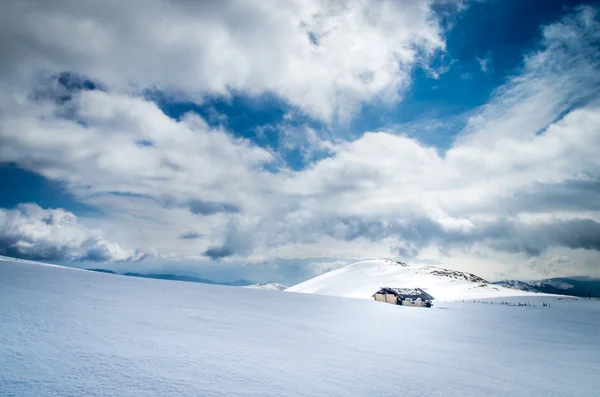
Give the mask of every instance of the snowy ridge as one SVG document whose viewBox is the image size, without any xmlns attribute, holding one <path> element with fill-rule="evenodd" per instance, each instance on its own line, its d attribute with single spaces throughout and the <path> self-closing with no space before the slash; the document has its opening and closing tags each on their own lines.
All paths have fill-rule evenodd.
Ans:
<svg viewBox="0 0 600 397">
<path fill-rule="evenodd" d="M 515 289 L 532 292 L 538 292 L 538 286 L 535 286 L 528 282 L 516 280 L 502 280 L 497 282 L 493 284 L 497 285 Z"/>
<path fill-rule="evenodd" d="M 426 265 L 398 265 L 399 261 L 383 260 L 371 260 L 359 262 L 324 274 L 289 288 L 285 291 L 293 292 L 310 293 L 348 297 L 371 299 L 373 293 L 382 287 L 413 288 L 418 287 L 426 291 L 438 300 L 453 300 L 534 295 L 534 293 L 492 284 L 480 277 L 473 274 Z"/>
<path fill-rule="evenodd" d="M 556 280 L 546 279 L 548 280 L 543 280 L 530 282 L 531 285 L 538 287 L 542 287 L 545 285 L 549 285 L 555 288 L 559 289 L 563 289 L 565 290 L 570 289 L 574 287 L 574 285 L 570 284 L 569 283 Z"/>
<path fill-rule="evenodd" d="M 255 284 L 243 287 L 245 288 L 256 289 L 280 291 L 281 291 L 285 290 L 290 287 L 279 283 L 258 283 L 260 284 Z"/>
<path fill-rule="evenodd" d="M 549 279 L 545 279 L 543 280 L 531 281 L 509 280 L 503 280 L 493 283 L 495 284 L 527 291 L 532 291 L 539 292 L 543 290 L 548 287 L 561 290 L 566 290 L 570 289 L 575 286 L 566 282 L 557 280 Z"/>
<path fill-rule="evenodd" d="M 600 279 L 588 277 L 562 277 L 547 279 L 529 281 L 511 280 L 504 280 L 496 282 L 494 284 L 517 289 L 528 291 L 574 296 L 583 297 L 600 297 Z"/>
</svg>

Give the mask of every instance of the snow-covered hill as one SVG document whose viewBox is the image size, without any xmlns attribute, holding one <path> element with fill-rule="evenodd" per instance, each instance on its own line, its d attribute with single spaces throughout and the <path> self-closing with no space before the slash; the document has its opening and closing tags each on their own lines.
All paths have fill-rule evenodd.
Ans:
<svg viewBox="0 0 600 397">
<path fill-rule="evenodd" d="M 0 260 L 0 396 L 65 396 L 128 397 L 141 396 L 185 397 L 190 396 L 399 396 L 464 397 L 597 396 L 600 349 L 598 334 L 600 327 L 600 302 L 541 296 L 527 298 L 537 306 L 515 307 L 497 304 L 439 303 L 431 310 L 419 310 L 358 299 L 264 291 L 252 289 L 121 276 L 20 261 Z M 552 302 L 551 307 L 542 307 L 541 302 Z"/>
<path fill-rule="evenodd" d="M 253 284 L 245 287 L 245 288 L 256 289 L 270 290 L 281 291 L 285 290 L 290 287 L 279 283 L 261 283 L 259 284 Z"/>
<path fill-rule="evenodd" d="M 410 288 L 419 287 L 431 294 L 438 301 L 533 295 L 533 292 L 524 291 L 492 284 L 473 274 L 450 270 L 428 265 L 408 265 L 404 263 L 390 260 L 380 259 L 359 262 L 324 274 L 289 288 L 285 291 L 293 292 L 310 293 L 358 298 L 370 298 L 381 287 L 403 287 Z"/>
</svg>

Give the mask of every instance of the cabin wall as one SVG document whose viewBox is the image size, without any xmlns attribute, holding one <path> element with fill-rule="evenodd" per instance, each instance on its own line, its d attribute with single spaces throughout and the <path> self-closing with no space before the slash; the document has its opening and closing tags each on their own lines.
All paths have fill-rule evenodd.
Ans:
<svg viewBox="0 0 600 397">
<path fill-rule="evenodd" d="M 397 304 L 398 302 L 397 298 L 395 295 L 391 294 L 381 294 L 377 293 L 374 297 L 376 301 L 378 301 L 393 304 Z"/>
<path fill-rule="evenodd" d="M 387 303 L 396 304 L 397 304 L 398 300 L 396 296 L 391 294 L 388 294 L 386 295 Z"/>
<path fill-rule="evenodd" d="M 375 300 L 378 301 L 382 302 L 386 302 L 386 299 L 384 294 L 375 294 Z"/>
<path fill-rule="evenodd" d="M 425 306 L 425 301 L 416 301 L 414 302 L 409 299 L 404 299 L 406 300 L 402 300 L 401 303 L 404 306 L 423 307 Z"/>
</svg>

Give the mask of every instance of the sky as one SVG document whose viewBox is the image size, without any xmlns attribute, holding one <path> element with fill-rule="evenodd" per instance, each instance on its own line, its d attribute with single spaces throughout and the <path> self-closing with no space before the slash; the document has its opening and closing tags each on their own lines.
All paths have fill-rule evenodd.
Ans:
<svg viewBox="0 0 600 397">
<path fill-rule="evenodd" d="M 222 281 L 242 278 L 255 282 L 274 281 L 293 284 L 358 260 L 383 257 L 468 271 L 492 280 L 508 278 L 530 279 L 578 275 L 600 276 L 600 64 L 600 2 L 594 1 L 508 0 L 300 0 L 252 2 L 241 1 L 139 0 L 119 2 L 25 0 L 0 4 L 0 254 L 85 268 L 196 275 Z"/>
</svg>

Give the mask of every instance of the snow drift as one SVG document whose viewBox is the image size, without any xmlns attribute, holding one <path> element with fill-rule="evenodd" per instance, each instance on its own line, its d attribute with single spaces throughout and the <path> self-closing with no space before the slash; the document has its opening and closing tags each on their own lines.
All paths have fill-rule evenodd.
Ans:
<svg viewBox="0 0 600 397">
<path fill-rule="evenodd" d="M 381 287 L 421 288 L 431 295 L 438 301 L 536 295 L 532 292 L 524 291 L 492 284 L 474 274 L 456 271 L 428 265 L 408 265 L 404 263 L 385 259 L 361 261 L 319 276 L 289 288 L 285 291 L 359 298 L 370 298 Z"/>
</svg>

